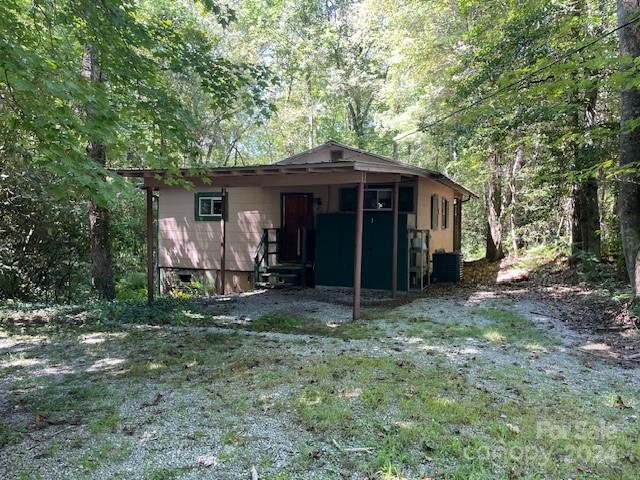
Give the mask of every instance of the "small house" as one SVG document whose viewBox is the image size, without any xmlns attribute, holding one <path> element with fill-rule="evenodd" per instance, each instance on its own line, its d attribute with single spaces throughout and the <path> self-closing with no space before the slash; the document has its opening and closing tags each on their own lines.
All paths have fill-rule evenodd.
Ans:
<svg viewBox="0 0 640 480">
<path fill-rule="evenodd" d="M 149 170 L 119 170 L 122 175 L 142 178 L 149 194 L 147 206 L 152 207 L 151 195 L 157 190 L 157 254 L 155 269 L 162 292 L 196 280 L 202 284 L 215 285 L 222 291 L 242 291 L 258 286 L 329 286 L 354 287 L 358 296 L 360 288 L 383 289 L 393 292 L 424 288 L 432 276 L 434 254 L 460 252 L 462 204 L 474 194 L 442 174 L 332 141 L 269 165 L 219 167 L 197 172 L 183 169 L 180 176 L 194 187 L 189 188 L 168 180 L 164 172 Z M 148 235 L 153 239 L 153 228 L 148 224 Z"/>
</svg>

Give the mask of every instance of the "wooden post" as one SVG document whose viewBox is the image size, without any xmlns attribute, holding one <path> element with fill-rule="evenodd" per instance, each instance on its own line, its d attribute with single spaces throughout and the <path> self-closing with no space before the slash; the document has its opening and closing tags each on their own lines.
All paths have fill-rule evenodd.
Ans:
<svg viewBox="0 0 640 480">
<path fill-rule="evenodd" d="M 153 219 L 153 189 L 150 187 L 146 187 L 146 234 L 147 256 L 147 295 L 149 304 L 153 303 L 154 299 L 154 256 L 153 252 L 154 248 Z"/>
<path fill-rule="evenodd" d="M 224 187 L 222 190 L 222 209 L 221 226 L 221 230 L 220 259 L 221 257 L 220 266 L 220 292 L 223 296 L 226 292 L 226 245 L 226 229 L 227 207 L 226 189 Z"/>
<path fill-rule="evenodd" d="M 399 194 L 399 180 L 395 180 L 393 187 L 392 207 L 393 211 L 392 216 L 393 216 L 392 229 L 392 261 L 391 266 L 392 270 L 391 289 L 392 298 L 395 298 L 397 294 L 397 283 L 398 263 L 397 259 L 398 255 L 398 238 Z"/>
<path fill-rule="evenodd" d="M 355 222 L 355 241 L 354 264 L 354 275 L 353 306 L 353 320 L 358 320 L 360 316 L 361 279 L 362 253 L 363 227 L 364 188 L 364 179 L 357 185 L 357 204 Z"/>
<path fill-rule="evenodd" d="M 307 261 L 307 229 L 302 227 L 301 232 L 301 258 L 302 262 L 301 273 L 300 272 L 301 278 L 301 286 L 306 289 L 306 283 Z"/>
</svg>

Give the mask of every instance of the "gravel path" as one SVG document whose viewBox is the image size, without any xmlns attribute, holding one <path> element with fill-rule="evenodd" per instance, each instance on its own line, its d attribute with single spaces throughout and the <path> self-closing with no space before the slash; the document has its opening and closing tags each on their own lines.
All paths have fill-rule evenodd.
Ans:
<svg viewBox="0 0 640 480">
<path fill-rule="evenodd" d="M 352 315 L 351 307 L 352 297 L 350 288 L 324 288 L 282 290 L 278 289 L 264 290 L 259 290 L 213 298 L 208 302 L 208 306 L 212 313 L 220 320 L 251 320 L 267 314 L 282 313 L 294 316 L 302 316 L 314 320 L 337 323 L 345 323 L 351 321 Z M 382 306 L 392 301 L 387 291 L 363 290 L 362 295 L 362 307 L 369 307 Z"/>
<path fill-rule="evenodd" d="M 0 447 L 0 479 L 38 478 L 57 479 L 82 478 L 250 478 L 250 468 L 255 464 L 260 471 L 276 472 L 309 456 L 308 451 L 336 449 L 330 439 L 319 440 L 312 433 L 298 428 L 291 418 L 291 404 L 299 387 L 296 383 L 269 384 L 269 378 L 291 374 L 285 358 L 298 365 L 328 356 L 350 354 L 374 357 L 409 358 L 418 366 L 433 366 L 434 358 L 445 359 L 453 367 L 463 369 L 481 389 L 501 389 L 487 372 L 501 367 L 518 368 L 534 387 L 545 388 L 563 378 L 583 391 L 601 389 L 603 385 L 624 384 L 631 388 L 640 388 L 640 371 L 620 368 L 607 361 L 606 351 L 597 349 L 589 336 L 571 331 L 561 321 L 545 313 L 545 305 L 534 301 L 505 302 L 490 291 L 480 291 L 470 295 L 419 299 L 391 310 L 380 310 L 381 317 L 371 322 L 378 327 L 375 337 L 357 340 L 271 332 L 256 332 L 220 327 L 168 327 L 130 326 L 122 332 L 50 337 L 0 337 L 0 409 L 3 424 L 26 428 L 19 441 Z M 140 334 L 200 337 L 208 335 L 227 337 L 233 344 L 236 362 L 258 362 L 264 370 L 264 384 L 254 385 L 252 377 L 238 373 L 205 379 L 204 375 L 213 366 L 189 364 L 160 376 L 120 378 L 126 373 L 122 365 L 132 357 L 132 343 L 121 343 L 132 332 Z M 266 313 L 283 312 L 325 322 L 342 323 L 350 321 L 350 306 L 329 301 L 337 292 L 267 292 L 229 296 L 210 305 L 213 318 L 248 322 Z M 104 414 L 97 409 L 75 424 L 38 424 L 38 418 L 18 400 L 36 389 L 61 385 L 91 387 L 98 380 L 102 386 L 96 405 L 112 393 L 123 401 L 111 407 L 118 426 L 98 431 L 94 418 Z M 484 326 L 488 320 L 474 313 L 480 308 L 501 308 L 519 313 L 555 340 L 555 344 L 532 349 L 511 348 L 482 338 L 425 338 L 410 334 L 415 326 L 429 328 L 429 322 L 441 325 Z M 305 478 L 344 478 L 328 470 L 307 471 Z"/>
</svg>

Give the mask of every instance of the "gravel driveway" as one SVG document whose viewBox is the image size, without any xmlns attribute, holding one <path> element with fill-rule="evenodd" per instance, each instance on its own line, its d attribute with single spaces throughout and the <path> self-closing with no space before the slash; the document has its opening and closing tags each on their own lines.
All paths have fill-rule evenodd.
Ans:
<svg viewBox="0 0 640 480">
<path fill-rule="evenodd" d="M 398 307 L 373 310 L 363 328 L 371 330 L 369 335 L 347 336 L 297 334 L 229 328 L 219 324 L 248 323 L 265 314 L 285 313 L 315 322 L 345 324 L 352 316 L 347 293 L 308 290 L 257 292 L 227 297 L 210 304 L 211 326 L 158 327 L 141 324 L 114 331 L 63 331 L 43 335 L 0 335 L 0 479 L 46 478 L 249 479 L 253 467 L 262 478 L 454 478 L 473 460 L 458 456 L 453 445 L 404 446 L 391 448 L 383 437 L 396 439 L 398 426 L 419 420 L 421 443 L 432 421 L 451 429 L 452 435 L 495 444 L 509 434 L 524 443 L 530 418 L 521 412 L 552 416 L 546 397 L 570 398 L 578 411 L 590 411 L 595 425 L 601 420 L 615 431 L 616 457 L 574 458 L 571 454 L 547 467 L 552 476 L 583 469 L 611 478 L 627 478 L 636 460 L 637 446 L 621 447 L 628 438 L 637 438 L 640 379 L 639 370 L 618 368 L 607 359 L 607 351 L 586 335 L 575 334 L 555 318 L 544 315 L 544 304 L 506 301 L 491 291 L 417 299 Z M 429 371 L 451 376 L 430 398 L 464 402 L 467 392 L 507 413 L 492 415 L 485 410 L 464 413 L 475 421 L 451 421 L 452 410 L 407 413 L 407 400 L 420 384 L 438 380 Z M 493 452 L 486 476 L 499 479 L 509 474 L 511 462 Z M 541 464 L 538 456 L 519 463 L 522 476 L 534 475 Z M 372 292 L 367 300 L 374 305 L 379 296 Z M 385 433 L 373 434 L 380 422 Z M 508 401 L 519 407 L 506 411 Z M 405 364 L 412 367 L 405 380 Z"/>
</svg>

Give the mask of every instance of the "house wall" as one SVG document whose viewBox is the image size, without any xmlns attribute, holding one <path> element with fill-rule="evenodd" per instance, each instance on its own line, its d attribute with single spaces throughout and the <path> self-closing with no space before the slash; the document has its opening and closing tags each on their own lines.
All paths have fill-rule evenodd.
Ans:
<svg viewBox="0 0 640 480">
<path fill-rule="evenodd" d="M 158 237 L 159 267 L 164 268 L 175 268 L 216 270 L 220 268 L 220 255 L 221 221 L 196 221 L 194 217 L 195 193 L 221 191 L 217 187 L 199 188 L 192 191 L 180 188 L 166 188 L 159 189 Z M 317 214 L 335 211 L 338 207 L 329 205 L 329 196 L 332 186 L 308 186 L 268 187 L 235 187 L 227 189 L 228 211 L 226 230 L 226 269 L 233 271 L 253 271 L 253 259 L 264 229 L 279 227 L 281 222 L 281 193 L 311 193 L 314 197 L 314 208 Z"/>
<path fill-rule="evenodd" d="M 220 244 L 222 223 L 218 221 L 195 221 L 194 216 L 194 192 L 180 188 L 166 188 L 159 191 L 159 221 L 158 246 L 160 267 L 211 269 L 220 269 Z M 278 226 L 280 217 L 279 202 L 279 194 L 276 190 L 257 187 L 240 187 L 228 189 L 228 212 L 226 230 L 226 269 L 238 271 L 249 271 L 253 269 L 252 259 L 264 228 Z M 220 191 L 215 188 L 197 188 L 197 192 Z"/>
<path fill-rule="evenodd" d="M 431 241 L 430 246 L 431 253 L 441 249 L 447 252 L 453 251 L 453 209 L 454 191 L 446 186 L 431 179 L 421 177 L 418 181 L 417 206 L 417 229 L 430 230 Z M 440 217 L 437 230 L 431 230 L 431 195 L 438 194 L 441 202 L 443 197 L 449 199 L 449 225 L 447 229 L 442 229 L 442 208 L 440 205 Z"/>
<path fill-rule="evenodd" d="M 334 177 L 337 181 L 332 183 L 329 174 L 325 185 L 267 186 L 241 186 L 228 188 L 228 211 L 226 249 L 226 268 L 230 275 L 234 291 L 248 287 L 246 272 L 253 271 L 253 258 L 265 228 L 279 227 L 281 220 L 281 193 L 312 193 L 314 197 L 314 208 L 316 213 L 331 213 L 339 211 L 339 190 L 345 179 L 340 173 Z M 196 221 L 194 217 L 194 192 L 205 192 L 220 191 L 220 187 L 199 187 L 192 191 L 177 187 L 166 186 L 159 189 L 158 245 L 159 267 L 164 268 L 209 270 L 208 277 L 215 278 L 220 267 L 221 221 Z M 450 200 L 450 226 L 445 230 L 439 229 L 431 232 L 431 252 L 441 248 L 448 252 L 453 250 L 453 190 L 430 179 L 420 179 L 416 184 L 416 220 L 418 229 L 430 229 L 430 195 L 435 193 Z M 376 176 L 368 174 L 368 183 L 384 183 L 394 178 L 387 175 Z"/>
</svg>

